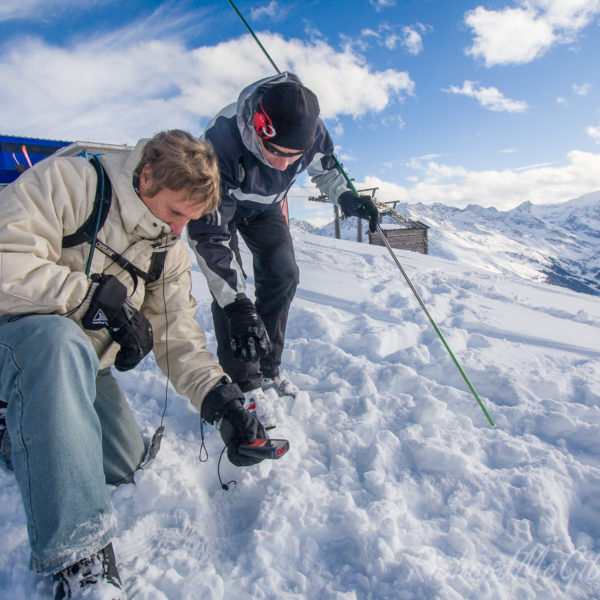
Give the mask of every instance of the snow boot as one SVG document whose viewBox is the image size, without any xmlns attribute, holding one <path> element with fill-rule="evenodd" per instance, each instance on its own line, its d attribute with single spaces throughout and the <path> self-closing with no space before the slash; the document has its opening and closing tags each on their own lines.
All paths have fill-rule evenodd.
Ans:
<svg viewBox="0 0 600 600">
<path fill-rule="evenodd" d="M 108 544 L 104 549 L 97 553 L 72 565 L 53 575 L 54 587 L 54 600 L 128 600 L 119 575 L 112 544 Z"/>
<path fill-rule="evenodd" d="M 262 389 L 265 390 L 273 388 L 279 396 L 290 396 L 294 398 L 299 393 L 299 389 L 290 379 L 283 375 L 280 374 L 273 378 L 263 378 Z"/>
<path fill-rule="evenodd" d="M 262 388 L 256 388 L 251 390 L 244 392 L 244 408 L 251 412 L 254 412 L 256 416 L 266 430 L 273 429 L 276 425 L 275 411 L 272 400 L 265 393 Z"/>
</svg>

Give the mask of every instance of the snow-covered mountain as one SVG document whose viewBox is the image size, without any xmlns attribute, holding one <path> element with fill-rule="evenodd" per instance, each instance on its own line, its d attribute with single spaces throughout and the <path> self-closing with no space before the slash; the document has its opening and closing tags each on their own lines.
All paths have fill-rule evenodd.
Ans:
<svg viewBox="0 0 600 600">
<path fill-rule="evenodd" d="M 408 218 L 420 221 L 429 226 L 429 254 L 500 273 L 517 275 L 531 280 L 547 282 L 590 294 L 600 295 L 600 191 L 564 203 L 551 205 L 535 205 L 525 203 L 509 211 L 500 211 L 475 205 L 460 209 L 444 205 L 400 204 L 395 209 Z M 357 240 L 356 219 L 342 220 L 342 239 Z M 314 231 L 320 235 L 334 236 L 334 227 L 333 223 Z"/>
<path fill-rule="evenodd" d="M 199 415 L 186 400 L 170 389 L 162 447 L 156 459 L 136 475 L 136 484 L 123 485 L 110 493 L 119 529 L 113 543 L 130 600 L 473 600 L 590 600 L 598 597 L 600 575 L 600 304 L 597 297 L 517 277 L 509 268 L 509 238 L 496 227 L 470 224 L 466 210 L 464 224 L 448 230 L 461 242 L 452 258 L 397 251 L 402 263 L 497 425 L 492 429 L 385 248 L 327 238 L 292 229 L 301 282 L 291 309 L 282 369 L 303 388 L 298 397 L 275 400 L 278 424 L 271 436 L 290 439 L 291 449 L 282 459 L 239 470 L 223 459 L 219 470 L 230 491 L 223 491 L 217 477 L 222 441 L 212 426 L 204 428 L 208 462 L 198 462 L 201 440 Z M 52 596 L 49 580 L 27 570 L 29 547 L 20 492 L 12 474 L 0 469 L 0 599 L 47 600 Z M 160 422 L 165 396 L 165 380 L 150 355 L 133 372 L 115 373 L 145 434 L 150 436 Z M 198 313 L 211 349 L 215 346 L 208 288 L 198 267 L 191 272 Z M 528 209 L 516 229 L 525 236 L 524 222 L 535 223 Z M 477 238 L 495 242 L 488 251 L 475 245 Z M 543 235 L 533 228 L 530 237 L 541 241 Z M 252 263 L 242 247 L 245 265 Z"/>
</svg>

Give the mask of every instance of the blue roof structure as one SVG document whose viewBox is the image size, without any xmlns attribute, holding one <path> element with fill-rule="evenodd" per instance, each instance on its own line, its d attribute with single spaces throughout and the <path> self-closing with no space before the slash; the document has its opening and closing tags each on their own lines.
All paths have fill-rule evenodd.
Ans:
<svg viewBox="0 0 600 600">
<path fill-rule="evenodd" d="M 25 169 L 52 154 L 59 149 L 70 144 L 69 141 L 52 140 L 4 135 L 0 135 L 0 187 L 14 181 Z"/>
</svg>

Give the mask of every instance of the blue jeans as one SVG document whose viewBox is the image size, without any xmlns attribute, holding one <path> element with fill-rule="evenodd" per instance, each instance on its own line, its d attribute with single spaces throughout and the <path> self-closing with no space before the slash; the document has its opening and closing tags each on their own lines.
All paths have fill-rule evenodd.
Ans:
<svg viewBox="0 0 600 600">
<path fill-rule="evenodd" d="M 114 532 L 114 519 L 106 483 L 130 481 L 144 454 L 144 443 L 127 402 L 108 368 L 98 372 L 99 362 L 95 350 L 79 326 L 69 319 L 58 315 L 27 315 L 18 318 L 0 317 L 0 394 L 8 403 L 6 417 L 13 467 L 24 505 L 31 551 L 31 568 L 37 572 L 51 574 L 98 551 L 108 544 Z"/>
</svg>

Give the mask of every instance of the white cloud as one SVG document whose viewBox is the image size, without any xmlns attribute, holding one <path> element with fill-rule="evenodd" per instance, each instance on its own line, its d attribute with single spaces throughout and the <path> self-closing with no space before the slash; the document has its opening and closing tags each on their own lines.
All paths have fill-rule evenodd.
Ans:
<svg viewBox="0 0 600 600">
<path fill-rule="evenodd" d="M 295 219 L 304 220 L 316 227 L 322 227 L 332 222 L 334 218 L 334 209 L 332 204 L 328 203 L 320 203 L 293 197 L 293 195 L 288 195 L 288 207 L 290 219 Z M 314 195 L 318 196 L 319 192 L 318 189 Z M 292 194 L 294 190 L 292 187 Z"/>
<path fill-rule="evenodd" d="M 379 187 L 378 196 L 379 200 L 430 204 L 438 202 L 453 206 L 464 207 L 470 203 L 496 207 L 500 210 L 507 210 L 527 201 L 533 204 L 552 204 L 566 201 L 588 193 L 600 190 L 600 154 L 577 151 L 570 151 L 562 165 L 536 165 L 519 169 L 470 171 L 459 166 L 449 166 L 414 158 L 409 165 L 417 169 L 418 180 L 409 188 L 374 177 L 368 177 L 357 185 L 368 187 Z"/>
<path fill-rule="evenodd" d="M 378 188 L 376 192 L 376 199 L 382 202 L 400 202 L 415 203 L 418 201 L 411 199 L 411 194 L 409 189 L 401 185 L 391 182 L 383 180 L 378 177 L 371 176 L 367 176 L 364 181 L 356 185 L 361 189 Z"/>
<path fill-rule="evenodd" d="M 305 84 L 317 93 L 321 107 L 321 113 L 324 118 L 334 118 L 340 115 L 360 116 L 370 112 L 379 112 L 388 106 L 395 99 L 401 99 L 414 93 L 414 84 L 407 73 L 390 69 L 372 72 L 362 57 L 353 53 L 347 48 L 340 53 L 324 42 L 316 40 L 310 43 L 294 40 L 287 41 L 279 36 L 263 34 L 260 38 L 267 41 L 270 49 L 278 58 L 279 68 L 291 70 L 299 74 Z"/>
<path fill-rule="evenodd" d="M 394 50 L 401 38 L 388 24 L 385 23 L 378 26 L 377 30 L 370 28 L 366 28 L 361 31 L 358 38 L 352 38 L 342 35 L 342 39 L 345 40 L 348 49 L 354 48 L 359 51 L 365 52 L 369 49 L 370 43 L 374 41 L 380 46 L 385 47 L 389 50 Z"/>
<path fill-rule="evenodd" d="M 395 49 L 398 42 L 401 40 L 404 46 L 404 41 L 397 34 L 391 33 L 384 36 L 383 43 L 387 49 L 391 50 Z"/>
<path fill-rule="evenodd" d="M 444 180 L 467 177 L 468 172 L 464 167 L 458 166 L 450 166 L 442 164 L 427 157 L 414 157 L 407 162 L 409 167 L 422 173 L 423 181 L 430 183 L 435 183 Z"/>
<path fill-rule="evenodd" d="M 369 0 L 371 5 L 373 5 L 376 9 L 378 11 L 382 10 L 389 7 L 396 5 L 396 0 Z"/>
<path fill-rule="evenodd" d="M 402 31 L 402 42 L 403 46 L 407 49 L 409 53 L 415 55 L 420 53 L 423 49 L 423 43 L 421 34 L 416 27 L 412 26 L 405 26 Z"/>
<path fill-rule="evenodd" d="M 529 62 L 546 51 L 556 40 L 552 27 L 546 21 L 538 19 L 532 10 L 517 8 L 499 11 L 489 10 L 480 6 L 466 14 L 465 23 L 475 31 L 475 40 L 466 53 L 476 58 L 483 58 L 486 66 L 515 63 L 520 64 Z"/>
<path fill-rule="evenodd" d="M 361 38 L 362 37 L 379 37 L 379 35 L 376 31 L 371 28 L 366 28 L 360 31 Z"/>
<path fill-rule="evenodd" d="M 563 31 L 563 35 L 575 34 L 589 24 L 600 12 L 600 2 L 597 0 L 528 0 L 526 4 L 530 4 L 539 11 L 541 17 L 548 21 L 552 26 Z"/>
<path fill-rule="evenodd" d="M 575 94 L 583 96 L 587 96 L 593 84 L 589 83 L 584 83 L 580 85 L 574 84 L 573 84 L 572 88 Z"/>
<path fill-rule="evenodd" d="M 435 159 L 442 158 L 444 155 L 436 153 L 430 153 L 432 154 L 428 154 L 415 157 L 412 158 L 411 161 L 430 161 Z"/>
<path fill-rule="evenodd" d="M 473 31 L 475 35 L 473 43 L 465 52 L 473 57 L 483 59 L 486 66 L 527 63 L 542 55 L 557 43 L 571 43 L 576 39 L 579 32 L 588 25 L 600 12 L 600 0 L 519 0 L 516 6 L 503 8 L 499 10 L 489 10 L 481 5 L 465 13 L 465 22 Z"/>
<path fill-rule="evenodd" d="M 400 114 L 396 114 L 394 115 L 390 115 L 382 116 L 379 121 L 383 127 L 389 128 L 393 127 L 401 131 L 405 126 L 404 120 Z"/>
<path fill-rule="evenodd" d="M 272 0 L 268 5 L 255 8 L 250 10 L 250 15 L 251 19 L 255 20 L 259 20 L 266 17 L 271 18 L 277 17 L 281 15 L 284 11 L 279 7 L 276 0 Z"/>
<path fill-rule="evenodd" d="M 385 47 L 389 50 L 394 50 L 399 43 L 411 54 L 416 55 L 423 51 L 423 34 L 427 33 L 433 30 L 431 26 L 420 23 L 402 27 L 399 34 L 395 32 L 400 28 L 383 23 L 378 26 L 377 30 L 370 28 L 366 28 L 361 31 L 358 39 L 353 40 L 347 39 L 349 44 L 354 46 L 364 51 L 368 48 L 369 42 L 373 40 L 381 46 Z"/>
<path fill-rule="evenodd" d="M 90 6 L 89 2 L 83 3 L 79 0 L 3 0 L 0 4 L 0 22 L 14 20 L 40 20 L 54 16 L 58 13 L 89 10 Z M 108 4 L 116 0 L 96 0 L 95 4 Z"/>
<path fill-rule="evenodd" d="M 345 167 L 345 162 L 352 162 L 356 161 L 356 157 L 352 153 L 352 149 L 345 150 L 341 144 L 334 144 L 334 153 L 342 166 Z"/>
<path fill-rule="evenodd" d="M 0 57 L 0 80 L 11 84 L 0 86 L 0 104 L 3 108 L 4 132 L 62 139 L 89 139 L 102 142 L 131 143 L 161 129 L 179 127 L 198 134 L 207 120 L 225 105 L 235 100 L 241 88 L 274 72 L 250 35 L 218 44 L 189 49 L 174 39 L 152 39 L 153 28 L 143 23 L 137 24 L 95 40 L 83 42 L 71 48 L 58 48 L 35 38 L 22 39 L 4 50 Z M 383 110 L 391 103 L 413 92 L 414 85 L 407 73 L 393 70 L 372 71 L 362 58 L 347 50 L 337 51 L 322 41 L 308 42 L 284 39 L 277 35 L 262 33 L 260 39 L 281 68 L 294 71 L 318 94 L 324 118 L 334 118 L 342 114 L 356 116 Z M 166 21 L 155 16 L 153 21 L 156 31 L 167 31 Z"/>
<path fill-rule="evenodd" d="M 586 131 L 587 135 L 592 138 L 595 142 L 600 144 L 600 126 L 587 126 Z"/>
<path fill-rule="evenodd" d="M 514 112 L 519 113 L 528 110 L 528 104 L 523 101 L 514 100 L 507 98 L 495 87 L 485 87 L 481 86 L 476 82 L 466 80 L 461 88 L 454 85 L 447 89 L 441 90 L 450 93 L 464 95 L 476 99 L 482 107 L 494 111 Z"/>
</svg>

